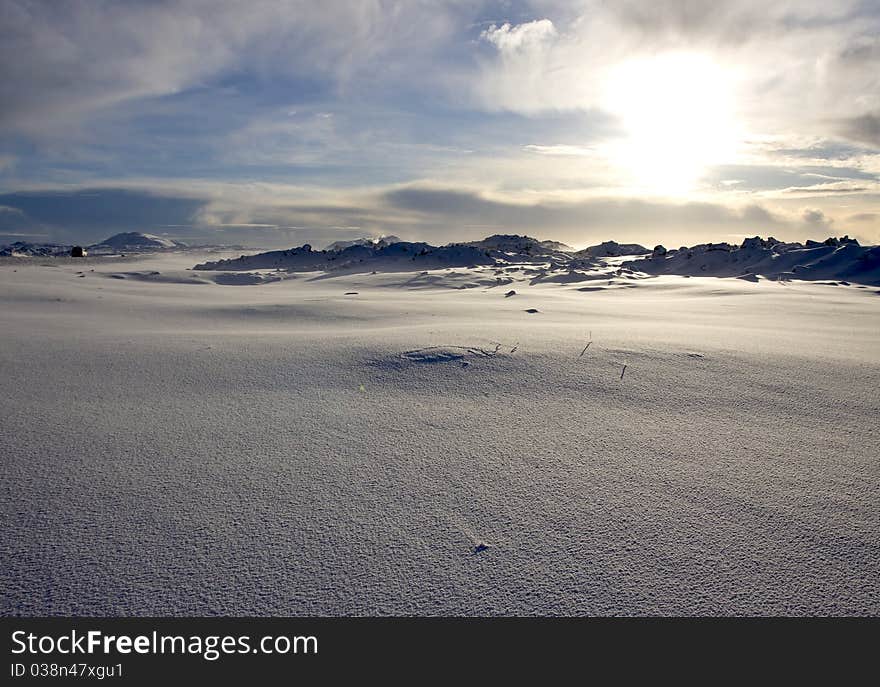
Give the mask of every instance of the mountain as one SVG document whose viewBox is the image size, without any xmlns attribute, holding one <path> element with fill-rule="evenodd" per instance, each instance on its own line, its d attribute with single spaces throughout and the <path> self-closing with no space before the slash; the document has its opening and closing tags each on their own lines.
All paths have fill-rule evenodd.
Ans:
<svg viewBox="0 0 880 687">
<path fill-rule="evenodd" d="M 668 250 L 660 244 L 651 251 L 639 244 L 624 244 L 608 241 L 577 251 L 562 243 L 509 234 L 496 234 L 477 241 L 436 246 L 423 242 L 404 242 L 395 236 L 337 241 L 324 250 L 315 251 L 308 245 L 198 264 L 192 269 L 208 271 L 246 271 L 271 269 L 285 272 L 332 271 L 408 271 L 483 266 L 527 265 L 540 271 L 544 281 L 576 281 L 583 270 L 591 272 L 613 269 L 643 276 L 672 275 L 710 277 L 735 277 L 755 281 L 759 276 L 775 280 L 831 280 L 880 286 L 880 246 L 863 246 L 850 237 L 830 237 L 824 241 L 786 242 L 757 236 L 745 239 L 741 244 L 708 243 Z M 91 255 L 112 255 L 124 252 L 143 253 L 186 249 L 187 245 L 179 241 L 144 233 L 128 232 L 115 235 L 87 248 Z M 18 241 L 0 249 L 0 257 L 61 257 L 70 255 L 72 246 L 48 243 L 40 244 Z M 634 255 L 632 260 L 610 262 L 606 259 Z"/>
<path fill-rule="evenodd" d="M 669 250 L 657 245 L 650 257 L 627 262 L 623 266 L 636 271 L 654 275 L 666 274 L 689 276 L 732 277 L 756 279 L 758 275 L 771 279 L 831 280 L 852 281 L 864 284 L 880 284 L 880 246 L 861 247 L 856 239 L 831 237 L 823 242 L 787 243 L 771 238 L 765 239 L 757 236 L 745 239 L 740 246 L 727 243 L 709 243 Z"/>
<path fill-rule="evenodd" d="M 132 252 L 157 251 L 183 248 L 188 247 L 183 243 L 178 241 L 140 232 L 127 232 L 117 234 L 89 247 L 90 251 L 101 253 L 110 251 L 117 252 L 125 251 Z"/>
<path fill-rule="evenodd" d="M 313 251 L 310 245 L 240 257 L 235 259 L 207 262 L 194 267 L 199 270 L 232 270 L 277 269 L 289 271 L 307 271 L 353 269 L 388 270 L 415 269 L 435 269 L 447 267 L 463 267 L 496 263 L 549 262 L 556 265 L 566 264 L 570 261 L 572 248 L 554 241 L 540 241 L 531 237 L 499 234 L 477 241 L 436 246 L 422 242 L 408 242 L 389 236 L 378 239 L 362 239 L 349 242 L 336 242 L 323 251 Z"/>
<path fill-rule="evenodd" d="M 474 241 L 463 244 L 501 255 L 499 257 L 514 255 L 538 257 L 573 252 L 573 248 L 563 243 L 552 241 L 543 241 L 527 236 L 500 234 L 496 234 L 478 241 Z"/>
<path fill-rule="evenodd" d="M 195 270 L 228 270 L 235 271 L 259 269 L 277 269 L 289 271 L 343 270 L 348 269 L 377 270 L 435 269 L 445 267 L 463 267 L 482 264 L 491 264 L 495 261 L 483 250 L 463 244 L 454 244 L 438 247 L 425 243 L 415 243 L 399 241 L 391 244 L 380 243 L 356 244 L 340 250 L 313 251 L 309 244 L 287 250 L 273 251 L 231 259 L 204 263 L 194 266 Z"/>
<path fill-rule="evenodd" d="M 199 264 L 195 270 L 240 271 L 271 269 L 290 272 L 323 271 L 410 271 L 486 265 L 529 265 L 542 271 L 548 281 L 559 281 L 559 274 L 568 281 L 581 279 L 579 270 L 598 271 L 613 269 L 646 275 L 674 275 L 757 279 L 757 275 L 780 280 L 792 279 L 853 281 L 864 284 L 880 284 L 880 247 L 863 247 L 848 237 L 829 239 L 823 242 L 789 243 L 757 237 L 746 239 L 741 245 L 710 243 L 670 250 L 658 245 L 652 252 L 638 244 L 619 244 L 610 240 L 576 253 L 563 244 L 515 235 L 494 235 L 478 241 L 454 243 L 439 247 L 424 243 L 361 240 L 345 247 L 315 251 L 309 245 Z M 606 264 L 607 257 L 645 255 L 622 263 Z"/>
<path fill-rule="evenodd" d="M 599 244 L 591 246 L 575 254 L 579 256 L 606 257 L 617 257 L 631 255 L 640 255 L 650 253 L 650 250 L 639 244 L 620 244 L 612 240 L 609 240 Z"/>
<path fill-rule="evenodd" d="M 325 250 L 329 252 L 338 252 L 350 247 L 355 246 L 381 247 L 402 241 L 399 237 L 391 235 L 384 235 L 379 237 L 366 237 L 350 240 L 337 241 L 329 245 Z"/>
<path fill-rule="evenodd" d="M 72 246 L 68 245 L 53 244 L 49 243 L 45 244 L 41 244 L 18 241 L 6 246 L 0 247 L 0 257 L 34 257 L 69 256 Z"/>
</svg>

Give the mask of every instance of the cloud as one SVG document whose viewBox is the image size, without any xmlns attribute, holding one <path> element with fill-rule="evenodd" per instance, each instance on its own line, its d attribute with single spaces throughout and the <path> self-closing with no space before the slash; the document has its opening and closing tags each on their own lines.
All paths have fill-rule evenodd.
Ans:
<svg viewBox="0 0 880 687">
<path fill-rule="evenodd" d="M 557 33 L 551 20 L 543 19 L 512 26 L 509 22 L 500 26 L 492 25 L 481 33 L 481 38 L 494 45 L 504 57 L 509 57 L 517 52 L 526 51 L 530 52 L 539 49 L 549 41 L 556 37 Z"/>
<path fill-rule="evenodd" d="M 800 147 L 795 147 L 783 145 L 773 145 L 755 146 L 771 158 L 784 161 L 788 159 L 796 160 L 798 164 L 803 164 L 807 161 L 813 161 L 817 163 L 857 163 L 860 159 L 878 154 L 876 150 L 862 146 L 857 146 L 834 139 L 821 139 Z"/>
<path fill-rule="evenodd" d="M 591 198 L 568 202 L 547 200 L 530 203 L 517 202 L 467 190 L 414 185 L 391 190 L 383 194 L 383 200 L 395 209 L 408 211 L 421 218 L 424 225 L 459 227 L 465 223 L 496 227 L 501 231 L 524 233 L 561 240 L 577 245 L 593 240 L 613 238 L 648 242 L 662 240 L 673 243 L 701 240 L 734 230 L 748 230 L 756 233 L 795 229 L 788 221 L 753 203 L 737 208 L 706 202 L 679 203 L 622 198 Z"/>
<path fill-rule="evenodd" d="M 18 240 L 22 237 L 34 235 L 40 227 L 19 208 L 7 205 L 0 205 L 0 240 L 5 242 Z"/>
<path fill-rule="evenodd" d="M 372 0 L 337 0 L 328 4 L 301 0 L 229 0 L 162 2 L 119 2 L 107 0 L 71 0 L 62 4 L 8 0 L 0 4 L 0 102 L 0 128 L 35 135 L 63 127 L 72 118 L 80 118 L 133 100 L 171 95 L 246 73 L 255 81 L 306 78 L 331 90 L 359 87 L 356 78 L 395 72 L 395 68 L 377 69 L 375 61 L 383 57 L 413 66 L 453 27 L 443 6 L 431 10 L 413 3 Z"/>
<path fill-rule="evenodd" d="M 68 234 L 169 225 L 168 231 L 199 232 L 271 242 L 355 227 L 437 240 L 470 237 L 477 225 L 540 233 L 577 243 L 585 232 L 620 238 L 717 240 L 727 233 L 791 232 L 792 239 L 808 227 L 800 209 L 807 203 L 830 218 L 876 213 L 880 166 L 880 10 L 862 0 L 718 0 L 525 1 L 287 0 L 64 1 L 0 0 L 0 191 L 20 202 L 22 190 L 40 191 L 17 221 Z M 719 68 L 724 101 L 730 101 L 744 141 L 735 154 L 698 160 L 707 173 L 683 203 L 661 198 L 661 191 L 635 178 L 643 167 L 659 180 L 696 146 L 698 159 L 718 131 L 701 132 L 660 101 L 706 96 L 688 81 L 637 90 L 631 102 L 648 123 L 647 146 L 623 151 L 631 128 L 623 109 L 608 104 L 608 79 L 623 62 L 654 59 L 660 77 L 671 63 L 663 56 L 687 51 Z M 133 193 L 110 195 L 103 210 L 78 194 L 95 190 Z M 155 215 L 137 197 L 182 199 Z M 664 137 L 649 125 L 665 116 L 679 135 Z M 727 122 L 688 109 L 697 122 Z"/>
<path fill-rule="evenodd" d="M 703 180 L 710 185 L 726 185 L 725 181 L 736 180 L 735 189 L 741 190 L 768 192 L 776 191 L 789 192 L 798 191 L 833 192 L 844 190 L 870 190 L 866 182 L 879 183 L 880 179 L 876 173 L 856 167 L 817 165 L 798 165 L 741 164 L 737 165 L 720 165 L 707 170 Z M 858 185 L 853 184 L 854 180 L 860 182 Z"/>
<path fill-rule="evenodd" d="M 246 125 L 231 133 L 222 143 L 224 150 L 220 153 L 226 160 L 246 165 L 293 165 L 326 163 L 330 157 L 348 147 L 331 113 L 311 111 L 311 108 L 301 108 L 294 112 L 271 113 L 251 119 Z"/>
<path fill-rule="evenodd" d="M 624 0 L 619 2 L 541 3 L 542 19 L 491 27 L 480 37 L 496 51 L 484 60 L 473 89 L 475 102 L 488 110 L 505 109 L 533 116 L 540 112 L 603 108 L 603 86 L 620 62 L 683 52 L 708 57 L 726 73 L 725 86 L 735 98 L 737 113 L 753 131 L 769 133 L 788 131 L 795 120 L 803 134 L 837 135 L 834 118 L 853 118 L 852 126 L 863 134 L 855 140 L 877 147 L 877 139 L 872 112 L 880 108 L 880 14 L 871 4 L 853 0 L 831 3 L 808 0 L 782 0 L 770 4 L 757 0 L 724 0 L 708 3 L 697 0 Z"/>
<path fill-rule="evenodd" d="M 829 226 L 832 221 L 827 218 L 822 210 L 813 208 L 808 208 L 803 210 L 802 215 L 803 220 L 806 224 L 811 225 Z"/>
<path fill-rule="evenodd" d="M 863 144 L 870 145 L 877 149 L 880 149 L 880 113 L 869 113 L 841 120 L 839 127 L 839 131 L 842 136 Z"/>
<path fill-rule="evenodd" d="M 0 204 L 6 211 L 7 218 L 3 223 L 4 232 L 16 230 L 41 230 L 51 235 L 55 240 L 94 241 L 121 231 L 143 231 L 161 233 L 162 225 L 189 223 L 204 200 L 121 189 L 84 189 L 73 191 L 23 192 L 0 195 Z"/>
<path fill-rule="evenodd" d="M 846 219 L 847 222 L 870 223 L 877 222 L 880 218 L 880 214 L 867 212 L 868 213 L 858 213 L 848 216 Z"/>
<path fill-rule="evenodd" d="M 534 144 L 528 144 L 523 147 L 525 151 L 542 155 L 559 156 L 586 156 L 595 154 L 595 151 L 587 147 L 567 144 L 542 145 Z"/>
<path fill-rule="evenodd" d="M 410 240 L 424 240 L 436 243 L 476 239 L 492 233 L 521 233 L 581 246 L 609 239 L 675 246 L 757 234 L 792 240 L 827 236 L 834 220 L 823 208 L 769 206 L 748 200 L 735 206 L 706 201 L 676 202 L 603 196 L 562 199 L 552 196 L 535 196 L 527 203 L 519 193 L 511 195 L 461 186 L 444 186 L 427 182 L 329 192 L 287 185 L 167 182 L 143 181 L 140 188 L 84 188 L 76 190 L 39 190 L 0 196 L 0 205 L 12 210 L 1 215 L 18 221 L 0 224 L 0 231 L 45 231 L 55 240 L 90 242 L 119 231 L 150 231 L 190 241 L 240 243 L 261 247 L 288 247 L 306 242 L 318 245 L 339 239 L 371 234 L 395 234 Z M 880 228 L 866 209 L 860 220 L 848 215 L 847 222 L 861 223 L 860 237 L 870 242 L 880 238 Z"/>
<path fill-rule="evenodd" d="M 869 187 L 863 186 L 842 185 L 830 184 L 821 184 L 816 186 L 806 187 L 792 187 L 781 190 L 783 193 L 819 196 L 826 194 L 851 193 L 862 193 L 871 190 Z"/>
</svg>

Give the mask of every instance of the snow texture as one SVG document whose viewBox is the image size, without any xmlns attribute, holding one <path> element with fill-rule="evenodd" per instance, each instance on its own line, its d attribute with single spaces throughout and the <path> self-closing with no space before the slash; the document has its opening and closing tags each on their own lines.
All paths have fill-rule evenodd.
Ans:
<svg viewBox="0 0 880 687">
<path fill-rule="evenodd" d="M 432 268 L 426 256 L 405 272 L 400 250 L 383 258 L 394 271 L 297 272 L 267 283 L 257 268 L 190 271 L 194 256 L 170 251 L 133 259 L 0 260 L 0 416 L 3 420 L 1 612 L 6 615 L 879 615 L 880 609 L 880 435 L 880 298 L 876 287 L 795 281 L 652 277 L 609 263 L 595 270 L 562 270 L 569 280 L 545 281 L 555 268 L 533 263 Z M 812 248 L 828 258 L 853 246 Z M 315 267 L 305 252 L 287 258 Z M 227 287 L 231 273 L 246 284 Z"/>
</svg>

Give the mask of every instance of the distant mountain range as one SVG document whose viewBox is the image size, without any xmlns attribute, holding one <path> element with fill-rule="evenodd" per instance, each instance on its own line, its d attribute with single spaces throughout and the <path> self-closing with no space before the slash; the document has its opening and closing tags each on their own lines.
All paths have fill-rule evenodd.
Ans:
<svg viewBox="0 0 880 687">
<path fill-rule="evenodd" d="M 284 250 L 266 252 L 196 265 L 194 270 L 243 271 L 271 269 L 290 272 L 323 271 L 398 271 L 493 265 L 499 267 L 526 263 L 543 266 L 546 270 L 571 272 L 608 267 L 608 258 L 632 257 L 611 263 L 618 271 L 643 276 L 662 275 L 733 277 L 755 280 L 760 276 L 780 280 L 792 279 L 853 281 L 865 284 L 880 284 L 880 247 L 863 247 L 850 237 L 830 238 L 823 242 L 789 243 L 757 237 L 746 239 L 742 244 L 710 243 L 669 250 L 660 245 L 650 250 L 638 244 L 621 244 L 609 241 L 577 251 L 564 244 L 525 236 L 499 234 L 477 241 L 436 246 L 402 241 L 365 240 L 336 244 L 317 252 L 308 245 Z"/>
<path fill-rule="evenodd" d="M 824 241 L 785 242 L 772 238 L 751 237 L 739 244 L 711 243 L 667 249 L 660 244 L 651 250 L 639 244 L 622 244 L 610 240 L 578 251 L 563 243 L 510 234 L 496 234 L 480 240 L 436 246 L 423 242 L 406 242 L 394 236 L 337 241 L 323 250 L 313 250 L 310 245 L 265 252 L 198 264 L 192 269 L 235 272 L 270 269 L 285 272 L 330 271 L 405 271 L 493 265 L 498 267 L 527 264 L 552 272 L 575 272 L 609 267 L 633 275 L 651 276 L 666 275 L 728 277 L 756 280 L 760 277 L 784 281 L 790 279 L 851 281 L 864 284 L 880 284 L 880 246 L 862 246 L 854 239 L 832 237 Z M 189 248 L 186 243 L 145 233 L 129 232 L 117 234 L 85 248 L 91 255 L 111 255 L 181 250 Z M 0 256 L 40 257 L 69 256 L 73 246 L 17 242 L 0 249 Z"/>
<path fill-rule="evenodd" d="M 186 243 L 149 234 L 136 232 L 126 232 L 114 235 L 98 243 L 83 247 L 89 253 L 99 255 L 118 254 L 124 252 L 146 252 L 163 251 L 188 248 Z M 0 256 L 11 256 L 30 257 L 69 256 L 75 246 L 49 243 L 16 242 L 7 246 L 0 247 Z"/>
<path fill-rule="evenodd" d="M 515 255 L 517 262 L 545 262 L 550 259 L 555 265 L 570 261 L 573 249 L 558 242 L 542 241 L 525 236 L 499 234 L 477 241 L 435 246 L 424 242 L 388 241 L 388 237 L 378 241 L 370 240 L 332 244 L 326 250 L 315 251 L 307 244 L 301 247 L 242 256 L 238 258 L 208 262 L 194 266 L 195 270 L 220 270 L 237 271 L 259 269 L 274 269 L 288 271 L 351 270 L 400 271 L 414 269 L 435 269 L 449 267 L 464 267 L 493 264 L 500 261 L 511 261 Z"/>
<path fill-rule="evenodd" d="M 33 243 L 20 241 L 0 247 L 0 257 L 34 257 L 65 256 L 70 255 L 73 246 L 49 243 Z"/>
</svg>

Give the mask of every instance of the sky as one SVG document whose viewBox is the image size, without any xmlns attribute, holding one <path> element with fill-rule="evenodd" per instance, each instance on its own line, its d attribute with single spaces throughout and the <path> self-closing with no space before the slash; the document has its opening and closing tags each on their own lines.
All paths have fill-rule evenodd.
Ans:
<svg viewBox="0 0 880 687">
<path fill-rule="evenodd" d="M 880 243 L 880 0 L 624 0 L 508 1 L 274 0 L 0 0 L 0 241 L 93 242 L 120 231 L 142 231 L 194 242 L 280 247 L 386 234 L 438 244 L 500 233 L 526 234 L 579 247 L 609 239 L 675 246 L 760 235 L 795 241 L 847 234 L 865 243 Z"/>
</svg>

